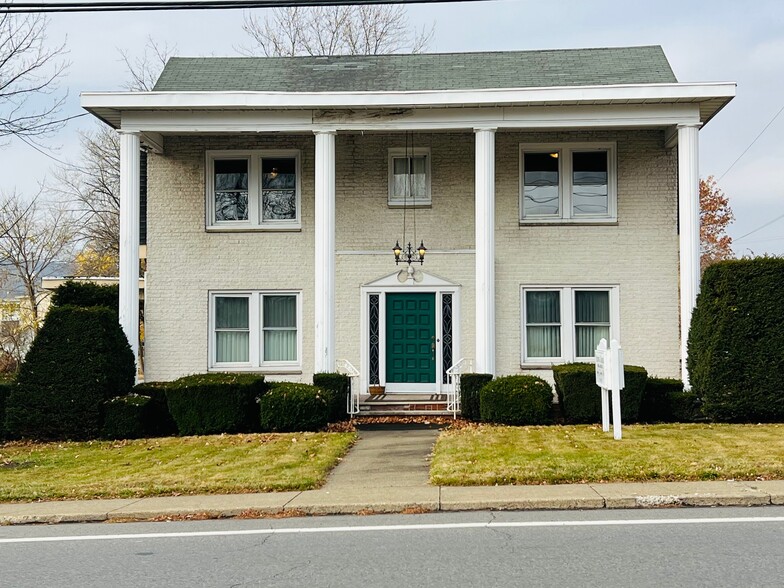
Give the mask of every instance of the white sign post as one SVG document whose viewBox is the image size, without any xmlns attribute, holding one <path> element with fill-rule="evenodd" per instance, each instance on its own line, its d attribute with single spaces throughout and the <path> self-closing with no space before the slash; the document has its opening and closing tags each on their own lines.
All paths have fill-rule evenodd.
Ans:
<svg viewBox="0 0 784 588">
<path fill-rule="evenodd" d="M 596 385 L 600 387 L 601 391 L 602 417 L 602 427 L 605 432 L 609 432 L 610 416 L 609 412 L 610 394 L 612 394 L 612 418 L 614 439 L 618 440 L 622 438 L 621 423 L 620 390 L 625 387 L 623 367 L 623 353 L 618 341 L 613 339 L 608 347 L 606 339 L 601 339 L 595 351 L 596 369 Z"/>
</svg>

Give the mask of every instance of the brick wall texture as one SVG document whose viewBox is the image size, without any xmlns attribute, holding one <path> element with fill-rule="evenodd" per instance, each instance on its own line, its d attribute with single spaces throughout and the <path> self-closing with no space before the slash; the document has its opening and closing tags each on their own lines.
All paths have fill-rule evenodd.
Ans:
<svg viewBox="0 0 784 588">
<path fill-rule="evenodd" d="M 620 335 L 627 363 L 642 365 L 658 376 L 679 375 L 677 189 L 677 153 L 664 148 L 662 131 L 540 132 L 498 132 L 496 138 L 496 321 L 498 374 L 521 373 L 521 287 L 540 285 L 618 285 L 620 298 Z M 167 137 L 165 154 L 149 157 L 148 260 L 145 307 L 145 376 L 148 381 L 167 380 L 208 369 L 209 291 L 236 289 L 302 291 L 302 373 L 271 377 L 308 381 L 312 378 L 314 347 L 314 136 L 304 135 Z M 337 356 L 361 367 L 360 286 L 396 271 L 390 248 L 402 236 L 403 210 L 388 207 L 388 149 L 406 146 L 404 133 L 339 134 L 336 139 L 336 278 Z M 432 207 L 407 212 L 408 238 L 413 241 L 413 227 L 431 250 L 422 269 L 460 286 L 460 355 L 474 356 L 474 137 L 472 132 L 414 134 L 414 147 L 430 147 L 432 160 Z M 613 225 L 519 226 L 519 143 L 568 142 L 577 141 L 617 142 L 618 223 Z M 206 149 L 299 149 L 301 153 L 302 230 L 293 232 L 206 232 L 205 227 Z"/>
</svg>

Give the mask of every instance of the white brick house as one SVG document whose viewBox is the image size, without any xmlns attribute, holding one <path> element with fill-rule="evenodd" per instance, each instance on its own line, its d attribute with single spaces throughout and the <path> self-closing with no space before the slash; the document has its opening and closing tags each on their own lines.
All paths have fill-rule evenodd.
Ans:
<svg viewBox="0 0 784 588">
<path fill-rule="evenodd" d="M 499 375 L 531 371 L 547 376 L 551 364 L 588 359 L 599 336 L 619 338 L 628 363 L 643 365 L 652 374 L 685 378 L 685 340 L 699 277 L 698 130 L 734 97 L 734 83 L 678 83 L 659 46 L 615 49 L 363 57 L 171 59 L 153 92 L 83 93 L 82 106 L 121 132 L 121 322 L 132 343 L 137 341 L 138 166 L 140 145 L 152 151 L 148 160 L 145 378 L 162 381 L 206 370 L 265 372 L 271 377 L 309 381 L 314 372 L 335 371 L 338 359 L 357 366 L 361 391 L 380 383 L 388 393 L 442 393 L 448 388 L 446 370 L 463 358 L 477 371 Z M 394 264 L 393 245 L 421 242 L 428 248 L 423 265 Z"/>
</svg>

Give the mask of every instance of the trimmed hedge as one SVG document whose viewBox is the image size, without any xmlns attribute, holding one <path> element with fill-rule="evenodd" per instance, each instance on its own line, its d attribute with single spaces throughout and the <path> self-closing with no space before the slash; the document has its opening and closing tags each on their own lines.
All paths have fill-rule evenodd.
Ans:
<svg viewBox="0 0 784 588">
<path fill-rule="evenodd" d="M 119 286 L 115 285 L 102 286 L 92 283 L 75 282 L 69 280 L 54 290 L 51 300 L 52 306 L 57 307 L 67 306 L 86 307 L 100 306 L 110 308 L 117 316 L 119 307 Z"/>
<path fill-rule="evenodd" d="M 784 258 L 765 257 L 719 262 L 705 269 L 702 279 L 701 290 L 693 313 L 689 336 L 687 365 L 693 390 L 703 403 L 703 412 L 711 419 L 730 422 L 784 422 Z"/>
<path fill-rule="evenodd" d="M 533 425 L 548 424 L 552 422 L 552 404 L 553 396 L 551 386 L 539 377 L 527 375 L 515 375 L 499 378 L 487 383 L 480 390 L 480 413 L 483 421 L 510 425 Z"/>
<path fill-rule="evenodd" d="M 460 388 L 461 416 L 466 419 L 477 422 L 481 420 L 480 407 L 480 392 L 483 386 L 493 379 L 492 374 L 476 373 L 468 373 L 460 375 Z"/>
<path fill-rule="evenodd" d="M 572 423 L 590 423 L 601 422 L 601 396 L 600 389 L 595 383 L 595 365 L 586 363 L 573 363 L 552 366 L 557 393 L 565 419 Z M 626 365 L 624 369 L 625 386 L 621 393 L 621 418 L 624 423 L 637 422 L 648 372 L 642 367 Z"/>
<path fill-rule="evenodd" d="M 640 409 L 639 420 L 646 423 L 663 422 L 673 422 L 674 420 L 672 409 L 672 399 L 673 395 L 683 393 L 683 384 L 681 380 L 676 379 L 649 377 L 646 382 Z"/>
<path fill-rule="evenodd" d="M 41 329 L 30 347 L 6 406 L 6 423 L 9 436 L 40 439 L 92 439 L 100 435 L 103 413 L 103 403 L 110 398 L 129 393 L 134 382 L 135 366 L 132 352 L 114 311 L 104 307 L 79 308 L 72 306 L 51 308 Z"/>
<path fill-rule="evenodd" d="M 693 391 L 681 391 L 679 392 L 673 392 L 670 397 L 670 413 L 672 422 L 696 422 L 705 420 L 702 413 L 702 404 L 700 400 Z"/>
<path fill-rule="evenodd" d="M 15 383 L 9 382 L 0 383 L 0 440 L 5 438 L 5 408 L 7 399 Z"/>
<path fill-rule="evenodd" d="M 317 431 L 325 427 L 329 420 L 331 396 L 314 386 L 306 384 L 283 382 L 273 384 L 270 390 L 261 399 L 259 403 L 261 430 L 267 432 Z"/>
<path fill-rule="evenodd" d="M 205 435 L 225 433 L 252 432 L 259 430 L 257 402 L 266 392 L 268 388 L 263 375 L 255 374 L 221 373 L 210 373 L 186 376 L 164 386 L 167 405 L 180 435 Z"/>
<path fill-rule="evenodd" d="M 151 398 L 151 402 L 147 416 L 150 421 L 145 425 L 151 436 L 171 436 L 177 434 L 177 426 L 169 411 L 166 396 L 166 387 L 171 385 L 171 382 L 145 382 L 135 386 L 132 391 L 133 394 L 144 396 Z"/>
<path fill-rule="evenodd" d="M 347 398 L 350 393 L 351 387 L 351 383 L 350 379 L 347 375 L 339 373 L 316 373 L 313 377 L 313 384 L 331 396 L 329 403 L 330 407 L 329 422 L 336 422 L 343 421 L 348 419 L 347 406 Z"/>
<path fill-rule="evenodd" d="M 136 394 L 131 394 L 126 396 L 116 397 L 106 402 L 104 406 L 104 418 L 102 430 L 102 437 L 106 439 L 133 439 L 153 436 L 151 429 L 153 420 L 153 401 L 150 397 Z"/>
</svg>

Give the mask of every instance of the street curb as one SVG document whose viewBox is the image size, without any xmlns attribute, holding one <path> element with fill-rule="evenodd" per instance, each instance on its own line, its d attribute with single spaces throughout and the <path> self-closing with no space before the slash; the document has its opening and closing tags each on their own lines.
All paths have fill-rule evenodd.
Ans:
<svg viewBox="0 0 784 588">
<path fill-rule="evenodd" d="M 682 507 L 708 507 L 784 505 L 784 481 L 729 482 L 671 482 L 632 484 L 579 484 L 556 486 L 501 486 L 455 487 L 420 486 L 355 489 L 351 491 L 328 491 L 322 490 L 257 494 L 186 496 L 131 499 L 0 504 L 0 525 L 43 524 L 237 518 L 254 518 L 319 515 L 434 512 L 445 511 L 500 510 L 510 511 L 537 510 L 642 509 Z"/>
</svg>

